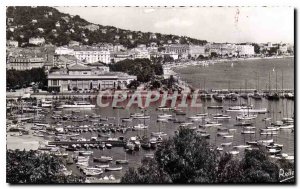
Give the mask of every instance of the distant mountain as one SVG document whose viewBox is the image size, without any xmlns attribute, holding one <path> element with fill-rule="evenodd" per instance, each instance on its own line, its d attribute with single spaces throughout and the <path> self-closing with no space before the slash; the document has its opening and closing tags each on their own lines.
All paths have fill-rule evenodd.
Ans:
<svg viewBox="0 0 300 189">
<path fill-rule="evenodd" d="M 52 7 L 38 6 L 40 7 L 22 7 L 20 6 L 16 7 L 7 7 L 6 11 L 7 21 L 6 27 L 7 27 L 6 33 L 7 39 L 12 39 L 17 41 L 25 47 L 30 37 L 41 37 L 45 38 L 46 43 L 59 46 L 66 45 L 71 41 L 77 41 L 86 45 L 91 45 L 99 43 L 104 43 L 121 44 L 129 48 L 137 47 L 137 44 L 144 44 L 149 45 L 152 41 L 160 45 L 168 43 L 175 43 L 186 44 L 190 43 L 200 45 L 208 42 L 205 40 L 200 40 L 184 36 L 168 35 L 157 33 L 134 31 L 126 30 L 110 26 L 104 26 L 91 23 L 81 18 L 78 15 L 74 16 L 60 12 L 56 9 Z"/>
</svg>

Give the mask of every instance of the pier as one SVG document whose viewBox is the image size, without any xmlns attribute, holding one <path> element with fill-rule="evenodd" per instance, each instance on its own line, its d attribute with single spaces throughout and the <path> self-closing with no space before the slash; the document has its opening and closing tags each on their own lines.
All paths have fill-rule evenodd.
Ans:
<svg viewBox="0 0 300 189">
<path fill-rule="evenodd" d="M 49 140 L 48 145 L 54 145 L 58 146 L 63 145 L 69 145 L 78 144 L 82 145 L 87 144 L 111 144 L 113 148 L 114 147 L 125 147 L 126 143 L 125 141 L 117 140 L 119 141 L 113 140 L 104 140 L 100 141 L 50 141 Z"/>
</svg>

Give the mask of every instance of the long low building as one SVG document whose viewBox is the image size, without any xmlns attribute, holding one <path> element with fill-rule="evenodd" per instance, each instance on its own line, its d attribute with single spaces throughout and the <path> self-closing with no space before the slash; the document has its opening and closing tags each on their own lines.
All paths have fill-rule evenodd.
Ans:
<svg viewBox="0 0 300 189">
<path fill-rule="evenodd" d="M 125 73 L 119 72 L 108 72 L 101 68 L 97 67 L 92 67 L 84 65 L 80 63 L 74 63 L 74 64 L 67 66 L 67 68 L 56 69 L 52 69 L 48 75 L 48 87 L 49 91 L 55 91 L 64 92 L 74 90 L 89 90 L 94 89 L 103 90 L 103 89 L 124 88 L 132 81 L 137 79 L 137 77 L 129 75 Z"/>
<path fill-rule="evenodd" d="M 36 57 L 32 58 L 22 57 L 15 57 L 17 58 L 12 57 L 10 58 L 9 59 L 7 65 L 7 69 L 22 70 L 31 70 L 33 68 L 42 68 L 44 65 L 44 58 L 39 57 L 41 58 Z"/>
</svg>

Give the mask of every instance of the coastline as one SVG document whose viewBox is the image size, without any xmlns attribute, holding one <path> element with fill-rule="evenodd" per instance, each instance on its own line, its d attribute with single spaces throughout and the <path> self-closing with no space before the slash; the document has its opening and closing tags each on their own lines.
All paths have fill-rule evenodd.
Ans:
<svg viewBox="0 0 300 189">
<path fill-rule="evenodd" d="M 171 75 L 173 75 L 177 77 L 178 81 L 181 85 L 182 86 L 188 87 L 189 89 L 193 89 L 196 87 L 194 87 L 186 81 L 182 79 L 182 78 L 179 73 L 174 70 L 177 69 L 195 66 L 203 66 L 205 67 L 211 65 L 228 62 L 246 61 L 257 60 L 268 60 L 277 59 L 294 58 L 294 56 L 273 56 L 271 57 L 255 57 L 245 58 L 225 59 L 206 60 L 200 61 L 189 61 L 185 62 L 173 63 L 165 64 L 163 67 L 164 72 L 164 76 L 167 77 Z"/>
</svg>

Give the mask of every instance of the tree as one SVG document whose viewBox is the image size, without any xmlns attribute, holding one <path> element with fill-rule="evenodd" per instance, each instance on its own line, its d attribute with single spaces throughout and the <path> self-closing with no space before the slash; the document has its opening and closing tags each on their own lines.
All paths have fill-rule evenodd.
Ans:
<svg viewBox="0 0 300 189">
<path fill-rule="evenodd" d="M 137 88 L 140 84 L 140 82 L 136 80 L 134 80 L 130 82 L 127 86 L 127 88 L 132 89 L 137 89 Z"/>
<path fill-rule="evenodd" d="M 173 137 L 163 141 L 155 153 L 154 159 L 150 160 L 143 160 L 141 165 L 138 169 L 131 168 L 126 173 L 122 179 L 122 183 L 207 183 L 270 183 L 279 182 L 279 178 L 278 176 L 280 168 L 289 169 L 294 169 L 294 164 L 289 162 L 286 160 L 275 161 L 270 159 L 265 147 L 259 145 L 258 149 L 245 150 L 245 155 L 240 159 L 234 157 L 228 153 L 221 154 L 214 147 L 209 145 L 205 138 L 202 137 L 192 130 L 188 129 L 179 129 L 179 132 Z"/>
<path fill-rule="evenodd" d="M 83 178 L 81 177 L 70 176 L 66 176 L 59 172 L 62 164 L 62 160 L 54 156 L 47 154 L 43 153 L 41 154 L 36 151 L 30 150 L 32 151 L 8 150 L 7 149 L 6 156 L 7 154 L 6 173 L 7 173 L 6 177 L 8 183 L 13 184 L 23 183 L 30 184 L 34 184 L 39 183 L 39 184 L 62 183 L 76 183 L 83 182 Z"/>
</svg>

